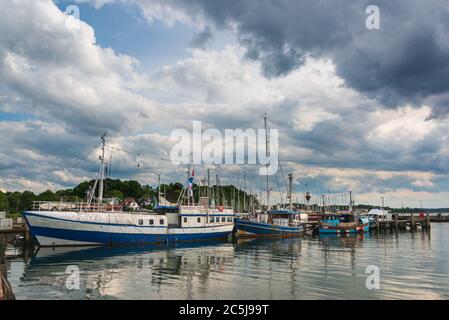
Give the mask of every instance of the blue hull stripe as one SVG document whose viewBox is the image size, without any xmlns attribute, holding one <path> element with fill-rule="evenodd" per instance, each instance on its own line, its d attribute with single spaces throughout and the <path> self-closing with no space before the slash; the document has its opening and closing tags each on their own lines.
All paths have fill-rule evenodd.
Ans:
<svg viewBox="0 0 449 320">
<path fill-rule="evenodd" d="M 237 219 L 235 220 L 236 224 L 237 230 L 242 231 L 256 235 L 280 235 L 299 234 L 303 233 L 303 227 L 287 227 L 268 224 L 262 223 L 253 222 Z"/>
<path fill-rule="evenodd" d="M 171 242 L 182 241 L 190 241 L 225 238 L 231 233 L 229 232 L 204 233 L 182 234 L 164 234 L 160 235 L 152 234 L 113 233 L 103 232 L 60 229 L 41 227 L 31 227 L 31 233 L 35 236 L 42 236 L 66 240 L 94 243 L 100 243 L 104 245 L 144 244 L 151 243 Z"/>
</svg>

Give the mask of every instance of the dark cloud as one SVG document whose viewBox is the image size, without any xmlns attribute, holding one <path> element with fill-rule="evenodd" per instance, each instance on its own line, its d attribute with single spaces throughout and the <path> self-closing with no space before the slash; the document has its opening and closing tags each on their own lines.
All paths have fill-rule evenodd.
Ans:
<svg viewBox="0 0 449 320">
<path fill-rule="evenodd" d="M 190 43 L 191 47 L 196 48 L 205 48 L 208 42 L 212 40 L 213 36 L 213 34 L 209 26 L 206 26 L 203 30 L 195 35 Z"/>
<path fill-rule="evenodd" d="M 408 0 L 391 1 L 387 0 L 369 1 L 347 1 L 343 0 L 325 1 L 300 0 L 296 1 L 280 0 L 246 0 L 228 1 L 202 0 L 186 1 L 172 1 L 172 5 L 182 9 L 194 16 L 203 15 L 209 21 L 219 28 L 232 28 L 236 30 L 239 42 L 247 48 L 247 58 L 261 60 L 264 74 L 269 77 L 274 77 L 284 75 L 302 65 L 306 56 L 325 57 L 332 58 L 337 67 L 338 74 L 345 79 L 348 85 L 370 96 L 378 98 L 387 106 L 395 106 L 401 103 L 421 103 L 431 96 L 446 93 L 449 89 L 449 7 L 447 1 L 434 0 L 430 1 Z M 380 9 L 381 30 L 368 30 L 365 26 L 366 6 L 376 4 Z M 449 111 L 447 99 L 434 106 L 433 116 L 444 116 Z"/>
</svg>

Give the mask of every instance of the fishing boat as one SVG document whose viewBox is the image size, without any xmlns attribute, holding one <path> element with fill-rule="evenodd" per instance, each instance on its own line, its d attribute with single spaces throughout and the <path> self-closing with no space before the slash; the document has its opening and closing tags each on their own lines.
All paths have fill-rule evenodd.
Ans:
<svg viewBox="0 0 449 320">
<path fill-rule="evenodd" d="M 321 218 L 319 230 L 320 234 L 340 234 L 363 233 L 369 231 L 369 221 L 367 217 L 359 217 L 353 214 L 326 214 Z"/>
<path fill-rule="evenodd" d="M 261 237 L 276 236 L 288 237 L 301 235 L 304 231 L 301 218 L 299 213 L 287 210 L 272 210 L 265 213 L 257 213 L 249 216 L 244 219 L 236 219 L 235 222 L 238 236 L 244 237 L 247 236 Z"/>
<path fill-rule="evenodd" d="M 40 246 L 72 246 L 85 245 L 94 246 L 133 245 L 140 244 L 206 240 L 222 238 L 226 238 L 232 233 L 234 226 L 234 214 L 232 209 L 220 207 L 212 208 L 206 205 L 194 204 L 193 189 L 194 172 L 189 173 L 184 190 L 189 193 L 187 205 L 178 204 L 169 207 L 163 206 L 156 207 L 154 212 L 132 212 L 114 211 L 115 207 L 103 202 L 103 181 L 105 177 L 105 134 L 101 137 L 102 145 L 101 166 L 93 187 L 88 190 L 87 202 L 77 203 L 53 202 L 34 202 L 32 210 L 24 211 L 23 215 L 31 233 L 37 241 Z M 96 194 L 98 184 L 98 196 Z"/>
<path fill-rule="evenodd" d="M 292 201 L 292 185 L 293 175 L 289 173 L 289 183 L 288 196 L 290 201 L 289 210 L 271 210 L 270 205 L 270 199 L 269 176 L 266 176 L 267 209 L 264 213 L 260 210 L 252 213 L 246 216 L 235 219 L 235 223 L 237 232 L 237 236 L 244 237 L 267 237 L 274 236 L 289 237 L 303 235 L 304 229 L 302 222 L 307 219 L 307 215 L 302 214 L 293 210 Z M 266 138 L 266 154 L 268 158 L 268 127 L 267 116 L 264 117 Z M 267 169 L 269 165 L 267 164 Z"/>
</svg>

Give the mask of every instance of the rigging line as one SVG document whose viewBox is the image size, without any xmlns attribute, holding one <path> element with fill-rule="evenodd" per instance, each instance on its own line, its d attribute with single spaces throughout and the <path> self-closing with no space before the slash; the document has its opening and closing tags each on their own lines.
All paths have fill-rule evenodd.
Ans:
<svg viewBox="0 0 449 320">
<path fill-rule="evenodd" d="M 280 184 L 279 184 L 277 176 L 275 174 L 275 179 L 280 195 L 280 201 L 282 205 L 284 201 L 283 195 L 283 192 L 281 191 Z"/>
<path fill-rule="evenodd" d="M 123 151 L 122 152 L 134 155 L 139 157 L 143 155 L 140 153 L 130 151 L 120 148 L 110 146 L 106 147 L 112 149 L 119 151 Z M 149 154 L 143 154 L 144 156 L 148 156 L 148 157 L 164 161 L 171 161 L 171 159 L 164 157 L 157 156 Z"/>
<path fill-rule="evenodd" d="M 75 163 L 75 165 L 70 169 L 74 169 L 77 168 L 79 164 L 89 156 L 91 152 L 98 148 L 101 144 L 103 142 L 101 142 L 99 143 L 88 151 L 82 158 L 78 158 L 79 160 L 79 161 Z M 61 181 L 64 176 L 64 173 L 57 181 L 52 184 L 51 184 L 49 188 L 51 189 L 57 185 L 55 184 L 57 184 Z"/>
<path fill-rule="evenodd" d="M 280 168 L 284 183 L 285 187 L 288 192 L 289 188 L 286 180 L 283 169 L 280 163 L 279 159 L 278 158 L 279 168 Z"/>
<path fill-rule="evenodd" d="M 283 170 L 279 156 L 279 153 L 278 155 L 278 163 L 282 176 L 286 190 L 288 191 L 288 187 L 284 172 Z M 269 123 L 267 120 L 267 127 L 270 132 L 271 130 L 271 128 Z M 275 176 L 276 177 L 276 181 L 277 181 L 277 177 Z M 279 184 L 278 187 L 280 190 Z"/>
</svg>

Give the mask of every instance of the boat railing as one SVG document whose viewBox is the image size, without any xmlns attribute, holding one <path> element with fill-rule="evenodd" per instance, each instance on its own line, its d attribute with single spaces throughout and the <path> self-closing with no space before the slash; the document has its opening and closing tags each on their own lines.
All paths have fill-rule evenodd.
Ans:
<svg viewBox="0 0 449 320">
<path fill-rule="evenodd" d="M 88 212 L 98 212 L 121 211 L 122 207 L 118 205 L 113 205 L 105 203 L 98 203 L 76 202 L 49 201 L 34 201 L 31 210 L 34 211 L 64 211 L 81 212 L 79 211 Z"/>
</svg>

